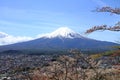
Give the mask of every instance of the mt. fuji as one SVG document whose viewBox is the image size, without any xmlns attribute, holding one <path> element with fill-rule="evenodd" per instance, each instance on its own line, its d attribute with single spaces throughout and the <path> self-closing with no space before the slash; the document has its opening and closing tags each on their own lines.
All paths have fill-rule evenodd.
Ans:
<svg viewBox="0 0 120 80">
<path fill-rule="evenodd" d="M 118 44 L 110 42 L 102 41 L 100 41 L 92 39 L 87 38 L 82 36 L 78 33 L 77 33 L 70 29 L 66 27 L 61 27 L 63 28 L 60 28 L 55 31 L 54 32 L 39 36 L 41 37 L 39 38 L 34 40 L 23 42 L 12 44 L 10 45 L 0 46 L 0 52 L 8 50 L 15 50 L 30 51 L 39 51 L 37 52 L 44 51 L 59 51 L 72 49 L 76 48 L 82 50 L 107 50 L 111 48 L 111 46 L 115 46 L 118 45 Z"/>
</svg>

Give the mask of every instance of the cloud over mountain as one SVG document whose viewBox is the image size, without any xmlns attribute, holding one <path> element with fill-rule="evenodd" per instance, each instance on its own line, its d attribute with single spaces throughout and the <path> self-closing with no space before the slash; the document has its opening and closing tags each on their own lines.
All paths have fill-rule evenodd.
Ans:
<svg viewBox="0 0 120 80">
<path fill-rule="evenodd" d="M 24 37 L 20 36 L 13 36 L 3 32 L 0 32 L 0 45 L 4 45 L 16 43 L 26 41 L 32 40 L 34 38 L 30 37 L 22 36 Z"/>
</svg>

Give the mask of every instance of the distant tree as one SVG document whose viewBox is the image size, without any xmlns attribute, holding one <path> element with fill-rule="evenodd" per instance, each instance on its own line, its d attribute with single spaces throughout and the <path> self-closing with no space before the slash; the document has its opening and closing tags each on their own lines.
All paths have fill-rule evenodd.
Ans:
<svg viewBox="0 0 120 80">
<path fill-rule="evenodd" d="M 103 30 L 116 31 L 120 31 L 120 21 L 118 21 L 114 26 L 110 26 L 104 25 L 94 26 L 91 28 L 87 30 L 86 30 L 85 34 L 88 34 L 94 32 L 94 31 Z M 120 8 L 116 8 L 106 7 L 101 7 L 103 8 L 98 8 L 95 10 L 93 11 L 100 12 L 107 12 L 115 14 L 120 15 Z"/>
</svg>

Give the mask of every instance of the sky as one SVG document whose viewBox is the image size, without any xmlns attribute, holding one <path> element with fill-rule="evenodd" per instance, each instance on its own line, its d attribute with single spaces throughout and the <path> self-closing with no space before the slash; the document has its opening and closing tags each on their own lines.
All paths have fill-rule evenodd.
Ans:
<svg viewBox="0 0 120 80">
<path fill-rule="evenodd" d="M 9 38 L 4 38 L 0 36 L 0 44 L 11 43 L 17 41 L 28 40 L 36 38 L 37 36 L 38 35 L 51 32 L 61 27 L 67 27 L 77 32 L 86 37 L 87 37 L 99 40 L 106 41 L 117 42 L 115 41 L 120 40 L 120 32 L 103 31 L 99 31 L 92 33 L 88 35 L 85 35 L 84 32 L 88 29 L 96 25 L 101 25 L 106 24 L 110 26 L 112 26 L 119 21 L 120 21 L 120 15 L 113 14 L 109 13 L 104 13 L 92 12 L 98 7 L 109 6 L 114 8 L 116 7 L 120 7 L 120 0 L 0 0 L 0 34 L 5 34 L 9 35 Z"/>
</svg>

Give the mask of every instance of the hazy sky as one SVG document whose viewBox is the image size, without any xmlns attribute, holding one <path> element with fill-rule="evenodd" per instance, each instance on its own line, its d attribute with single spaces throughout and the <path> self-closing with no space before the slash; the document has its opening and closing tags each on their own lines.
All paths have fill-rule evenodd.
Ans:
<svg viewBox="0 0 120 80">
<path fill-rule="evenodd" d="M 120 21 L 120 15 L 118 15 L 107 13 L 102 13 L 92 12 L 92 10 L 96 9 L 96 7 L 108 6 L 115 7 L 120 7 L 120 0 L 0 0 L 0 32 L 3 32 L 13 36 L 22 36 L 35 37 L 39 34 L 41 34 L 51 32 L 55 30 L 60 27 L 68 27 L 72 29 L 77 32 L 81 33 L 83 35 L 85 31 L 86 30 L 95 25 L 99 25 L 106 24 L 110 26 L 114 25 L 118 21 Z M 99 31 L 100 32 L 95 32 L 89 35 L 84 35 L 84 36 L 100 40 L 114 41 L 120 39 L 120 32 L 113 32 L 107 31 L 103 32 Z"/>
</svg>

